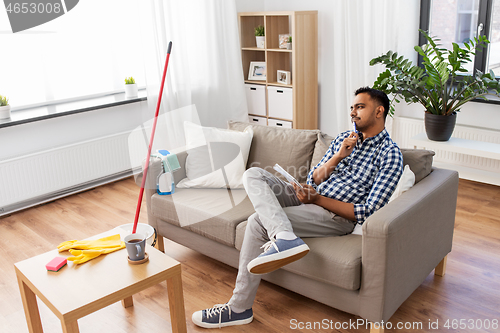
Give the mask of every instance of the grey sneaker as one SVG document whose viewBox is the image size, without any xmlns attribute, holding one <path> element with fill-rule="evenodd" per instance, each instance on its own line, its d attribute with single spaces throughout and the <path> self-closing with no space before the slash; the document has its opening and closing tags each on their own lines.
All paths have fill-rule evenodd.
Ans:
<svg viewBox="0 0 500 333">
<path fill-rule="evenodd" d="M 248 309 L 241 313 L 232 312 L 229 304 L 217 304 L 213 307 L 193 313 L 192 318 L 193 323 L 200 327 L 207 328 L 220 328 L 228 326 L 239 325 L 243 325 L 252 322 L 253 318 L 253 313 L 252 309 Z"/>
<path fill-rule="evenodd" d="M 309 248 L 307 244 L 305 244 L 301 238 L 298 237 L 293 240 L 285 240 L 281 239 L 275 240 L 273 239 L 262 246 L 264 248 L 264 252 L 256 258 L 249 262 L 247 268 L 251 274 L 263 274 L 271 272 L 303 257 L 309 252 Z"/>
</svg>

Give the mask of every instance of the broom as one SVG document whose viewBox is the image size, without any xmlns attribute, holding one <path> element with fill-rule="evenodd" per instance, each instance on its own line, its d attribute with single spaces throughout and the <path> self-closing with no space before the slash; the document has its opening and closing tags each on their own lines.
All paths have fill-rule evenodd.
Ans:
<svg viewBox="0 0 500 333">
<path fill-rule="evenodd" d="M 149 164 L 154 137 L 159 111 L 160 106 L 163 92 L 164 83 L 165 79 L 172 46 L 172 42 L 170 40 L 167 51 L 167 55 L 162 78 L 158 100 L 155 115 L 147 154 L 145 167 L 143 172 L 143 176 L 141 184 L 140 192 L 137 205 L 134 223 L 133 227 L 132 234 L 136 233 L 140 211 L 144 190 L 146 180 L 149 166 Z"/>
</svg>

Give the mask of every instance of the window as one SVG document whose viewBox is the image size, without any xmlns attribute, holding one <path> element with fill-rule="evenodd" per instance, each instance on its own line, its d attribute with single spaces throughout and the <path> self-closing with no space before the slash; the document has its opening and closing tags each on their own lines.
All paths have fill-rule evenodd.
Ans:
<svg viewBox="0 0 500 333">
<path fill-rule="evenodd" d="M 125 77 L 133 76 L 139 86 L 145 85 L 139 18 L 137 13 L 138 3 L 133 0 L 86 0 L 78 3 L 71 11 L 45 24 L 17 33 L 10 33 L 11 29 L 6 11 L 0 9 L 0 31 L 2 67 L 0 77 L 0 94 L 8 97 L 12 108 L 17 109 L 32 105 L 48 104 L 52 101 L 64 100 L 114 92 L 123 91 Z"/>
<path fill-rule="evenodd" d="M 476 55 L 473 61 L 467 69 L 471 72 L 475 69 L 485 72 L 493 70 L 498 79 L 500 76 L 500 0 L 421 0 L 421 11 L 420 28 L 424 30 L 428 30 L 431 36 L 436 36 L 441 39 L 441 44 L 445 47 L 451 49 L 453 41 L 463 47 L 465 42 L 478 36 L 478 34 L 485 35 L 491 43 L 482 51 L 477 50 Z M 426 41 L 424 37 L 420 36 L 419 44 L 423 45 Z M 421 58 L 419 55 L 419 63 L 421 63 Z"/>
</svg>

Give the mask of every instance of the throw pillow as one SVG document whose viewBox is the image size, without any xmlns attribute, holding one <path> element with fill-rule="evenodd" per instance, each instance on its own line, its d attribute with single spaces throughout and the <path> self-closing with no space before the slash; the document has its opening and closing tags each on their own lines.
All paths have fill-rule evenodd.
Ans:
<svg viewBox="0 0 500 333">
<path fill-rule="evenodd" d="M 412 171 L 409 165 L 405 165 L 402 176 L 401 177 L 396 188 L 389 201 L 390 202 L 397 198 L 399 196 L 403 193 L 410 189 L 415 183 L 415 175 Z"/>
<path fill-rule="evenodd" d="M 358 223 L 357 223 L 353 231 L 352 230 L 352 234 L 359 235 L 363 235 L 362 229 L 362 225 Z"/>
<path fill-rule="evenodd" d="M 415 175 L 415 183 L 417 183 L 424 178 L 431 172 L 434 153 L 433 151 L 421 149 L 412 149 L 400 148 L 403 156 L 403 165 L 409 165 L 411 169 Z"/>
<path fill-rule="evenodd" d="M 187 121 L 185 121 L 184 126 L 186 141 L 187 156 L 186 161 L 186 178 L 180 181 L 177 185 L 178 188 L 243 188 L 242 178 L 248 158 L 253 135 L 253 130 L 249 127 L 242 132 L 210 127 L 203 127 Z"/>
<path fill-rule="evenodd" d="M 250 124 L 253 131 L 253 138 L 248 160 L 247 164 L 247 168 L 254 167 L 259 167 L 272 173 L 284 180 L 282 176 L 272 168 L 277 163 L 300 182 L 304 183 L 311 168 L 311 159 L 317 139 L 318 130 L 303 130 L 283 128 Z M 228 128 L 241 131 L 250 125 L 248 123 L 233 121 L 228 121 Z"/>
<path fill-rule="evenodd" d="M 313 167 L 319 163 L 325 154 L 329 147 L 331 143 L 335 138 L 328 135 L 324 133 L 318 133 L 318 138 L 315 145 L 313 156 L 312 155 L 311 167 Z"/>
<path fill-rule="evenodd" d="M 401 177 L 396 188 L 389 201 L 389 203 L 395 199 L 400 195 L 410 189 L 415 183 L 415 175 L 410 169 L 409 165 L 405 165 L 402 176 Z M 362 235 L 362 224 L 357 224 L 353 230 L 352 234 Z"/>
</svg>

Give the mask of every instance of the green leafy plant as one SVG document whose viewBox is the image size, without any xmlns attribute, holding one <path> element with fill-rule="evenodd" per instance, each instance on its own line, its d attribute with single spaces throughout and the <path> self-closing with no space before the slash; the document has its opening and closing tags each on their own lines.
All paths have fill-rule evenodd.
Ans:
<svg viewBox="0 0 500 333">
<path fill-rule="evenodd" d="M 255 36 L 265 36 L 264 33 L 264 26 L 260 25 L 258 26 L 254 29 L 255 31 Z"/>
<path fill-rule="evenodd" d="M 7 97 L 0 95 L 0 106 L 5 106 L 9 105 L 8 103 L 9 99 L 8 101 Z"/>
<path fill-rule="evenodd" d="M 427 32 L 419 30 L 429 42 L 422 47 L 418 45 L 413 48 L 423 57 L 423 67 L 415 66 L 407 59 L 392 51 L 371 60 L 369 65 L 382 64 L 388 69 L 379 75 L 372 87 L 392 95 L 390 114 L 394 115 L 394 102 L 399 103 L 401 97 L 407 104 L 418 103 L 424 106 L 425 112 L 440 115 L 449 115 L 459 111 L 461 106 L 470 101 L 477 98 L 486 99 L 485 95 L 500 95 L 500 84 L 495 78 L 495 72 L 483 73 L 477 69 L 475 73 L 464 75 L 459 73 L 468 73 L 464 66 L 472 61 L 472 57 L 476 48 L 482 49 L 490 42 L 484 35 L 464 43 L 464 48 L 453 42 L 453 50 L 441 48 L 438 43 L 440 39 L 429 36 Z"/>
<path fill-rule="evenodd" d="M 292 43 L 292 36 L 289 36 L 288 41 L 288 43 Z"/>
<path fill-rule="evenodd" d="M 125 84 L 134 84 L 136 83 L 133 77 L 128 77 L 130 78 L 125 78 Z"/>
</svg>

